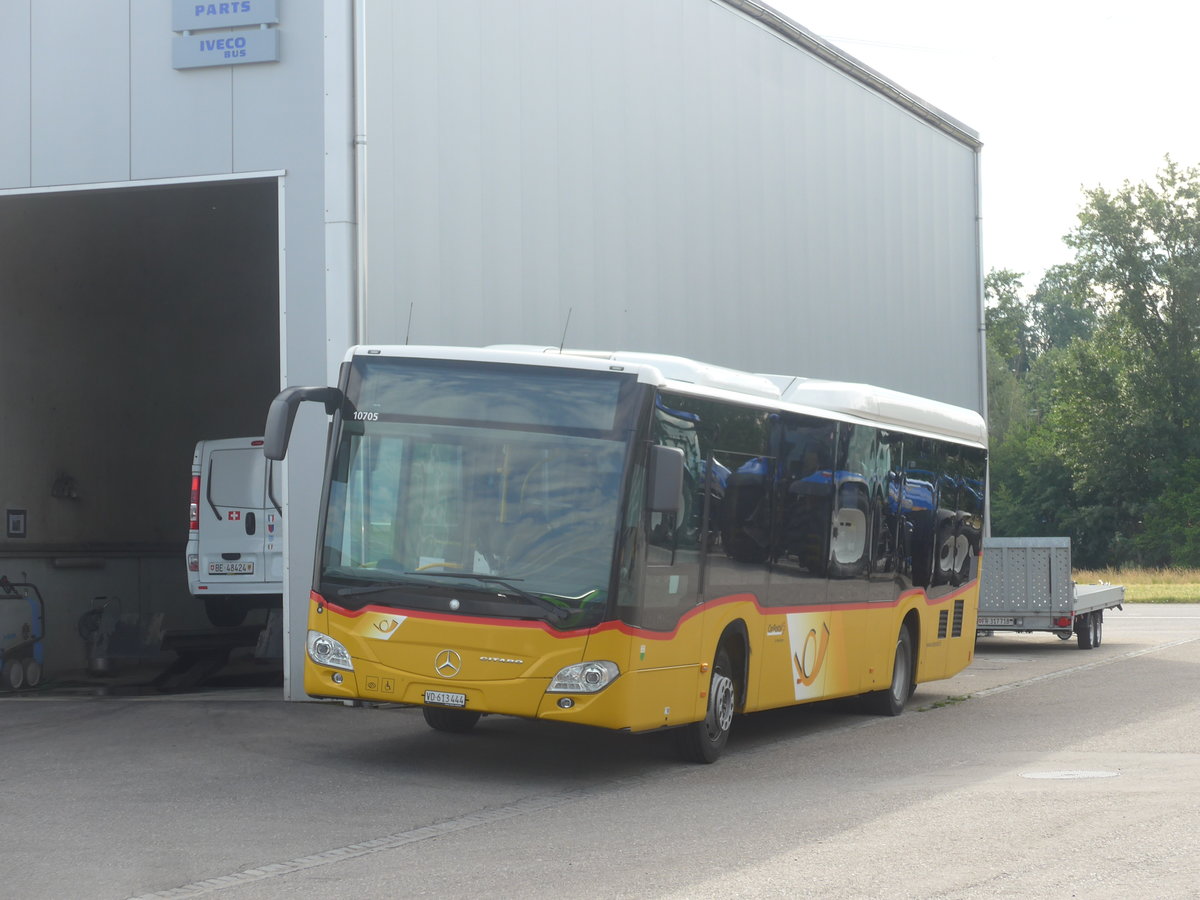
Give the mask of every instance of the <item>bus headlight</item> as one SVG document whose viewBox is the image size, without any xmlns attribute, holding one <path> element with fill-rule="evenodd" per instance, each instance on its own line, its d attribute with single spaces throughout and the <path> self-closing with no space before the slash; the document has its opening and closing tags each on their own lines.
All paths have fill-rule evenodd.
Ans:
<svg viewBox="0 0 1200 900">
<path fill-rule="evenodd" d="M 330 667 L 353 671 L 353 665 L 350 655 L 345 647 L 341 643 L 325 634 L 314 630 L 309 630 L 307 636 L 307 652 L 310 659 L 317 664 Z"/>
<path fill-rule="evenodd" d="M 594 693 L 604 689 L 620 675 L 619 668 L 613 661 L 590 661 L 565 667 L 556 674 L 547 689 L 548 693 Z"/>
</svg>

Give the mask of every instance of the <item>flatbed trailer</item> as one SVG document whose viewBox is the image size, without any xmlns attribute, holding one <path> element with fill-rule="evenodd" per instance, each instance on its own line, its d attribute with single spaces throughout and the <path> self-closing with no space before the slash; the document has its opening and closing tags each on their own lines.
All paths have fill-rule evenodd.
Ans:
<svg viewBox="0 0 1200 900">
<path fill-rule="evenodd" d="M 1064 640 L 1076 635 L 1080 649 L 1093 649 L 1101 644 L 1104 610 L 1123 608 L 1124 586 L 1108 584 L 1078 585 L 1072 579 L 1070 539 L 1065 537 L 1042 537 L 1038 538 L 984 538 L 977 634 L 1049 632 Z"/>
</svg>

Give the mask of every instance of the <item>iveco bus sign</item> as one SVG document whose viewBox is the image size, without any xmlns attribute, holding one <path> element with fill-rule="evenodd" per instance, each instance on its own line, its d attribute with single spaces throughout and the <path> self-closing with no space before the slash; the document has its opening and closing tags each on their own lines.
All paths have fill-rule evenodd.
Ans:
<svg viewBox="0 0 1200 900">
<path fill-rule="evenodd" d="M 175 69 L 279 61 L 278 32 L 275 28 L 234 32 L 184 35 L 175 38 L 172 49 L 172 64 Z"/>
<path fill-rule="evenodd" d="M 179 69 L 279 61 L 279 37 L 277 29 L 269 27 L 278 23 L 278 0 L 226 0 L 222 2 L 198 2 L 194 0 L 173 0 L 173 30 L 181 33 L 174 38 L 172 46 L 172 66 Z M 255 25 L 259 28 L 216 32 L 217 29 Z"/>
</svg>

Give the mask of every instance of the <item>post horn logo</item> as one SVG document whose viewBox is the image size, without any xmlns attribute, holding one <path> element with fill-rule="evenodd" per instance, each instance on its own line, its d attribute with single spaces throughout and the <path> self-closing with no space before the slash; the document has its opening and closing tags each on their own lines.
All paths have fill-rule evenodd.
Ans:
<svg viewBox="0 0 1200 900">
<path fill-rule="evenodd" d="M 794 654 L 794 660 L 797 676 L 796 683 L 806 686 L 811 686 L 815 681 L 824 661 L 828 647 L 830 636 L 830 630 L 827 623 L 822 623 L 823 633 L 819 638 L 815 628 L 811 629 L 805 637 L 801 654 Z"/>
<path fill-rule="evenodd" d="M 374 627 L 382 633 L 386 635 L 392 633 L 400 624 L 394 619 L 381 619 L 374 622 Z"/>
</svg>

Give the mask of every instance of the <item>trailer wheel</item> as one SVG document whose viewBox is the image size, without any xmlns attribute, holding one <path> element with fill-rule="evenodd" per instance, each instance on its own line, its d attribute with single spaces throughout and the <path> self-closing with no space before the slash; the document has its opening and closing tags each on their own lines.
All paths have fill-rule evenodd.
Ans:
<svg viewBox="0 0 1200 900">
<path fill-rule="evenodd" d="M 464 734 L 470 732 L 481 718 L 481 712 L 460 709 L 424 706 L 422 710 L 427 724 L 435 730 L 449 733 Z"/>
<path fill-rule="evenodd" d="M 1094 614 L 1090 613 L 1077 619 L 1076 626 L 1076 631 L 1079 649 L 1084 650 L 1093 649 L 1096 645 L 1096 629 L 1094 619 Z"/>
<path fill-rule="evenodd" d="M 1093 647 L 1098 647 L 1102 644 L 1103 621 L 1103 610 L 1098 610 L 1092 613 L 1094 619 L 1093 626 L 1094 637 L 1093 638 Z"/>
</svg>

